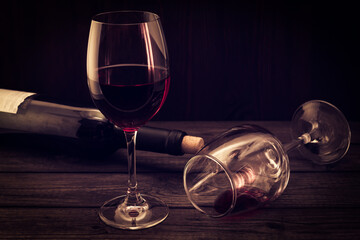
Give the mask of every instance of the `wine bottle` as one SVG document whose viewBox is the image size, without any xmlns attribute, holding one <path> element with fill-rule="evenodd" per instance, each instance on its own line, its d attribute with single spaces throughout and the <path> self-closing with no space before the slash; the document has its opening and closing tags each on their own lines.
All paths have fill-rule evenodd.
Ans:
<svg viewBox="0 0 360 240">
<path fill-rule="evenodd" d="M 93 151 L 104 150 L 109 151 L 113 151 L 121 147 L 126 147 L 124 135 L 121 130 L 108 121 L 100 111 L 96 109 L 70 106 L 51 102 L 38 100 L 38 95 L 34 93 L 23 92 L 4 89 L 0 89 L 0 133 L 5 134 L 28 133 L 39 136 L 50 136 L 67 140 L 80 147 Z M 202 147 L 204 143 L 203 139 L 199 137 L 189 136 L 184 131 L 149 127 L 145 126 L 139 129 L 137 136 L 137 149 L 142 150 L 177 155 L 181 155 L 185 153 L 195 153 Z"/>
</svg>

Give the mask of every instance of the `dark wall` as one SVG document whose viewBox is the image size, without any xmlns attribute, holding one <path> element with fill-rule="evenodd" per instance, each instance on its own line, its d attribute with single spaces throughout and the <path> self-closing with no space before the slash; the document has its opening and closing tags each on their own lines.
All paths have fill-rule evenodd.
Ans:
<svg viewBox="0 0 360 240">
<path fill-rule="evenodd" d="M 311 99 L 323 99 L 331 102 L 340 108 L 349 120 L 360 120 L 358 95 L 359 65 L 359 40 L 357 36 L 359 19 L 355 6 L 348 3 L 336 4 L 332 1 L 323 2 L 315 1 L 307 3 L 303 1 L 180 1 L 120 1 L 21 1 L 9 0 L 1 5 L 0 28 L 0 88 L 6 88 L 38 92 L 73 104 L 92 105 L 86 83 L 86 55 L 87 41 L 91 18 L 95 14 L 103 11 L 132 9 L 153 11 L 159 14 L 162 20 L 169 50 L 171 65 L 171 85 L 168 99 L 156 119 L 165 120 L 289 120 L 293 112 L 299 104 Z"/>
</svg>

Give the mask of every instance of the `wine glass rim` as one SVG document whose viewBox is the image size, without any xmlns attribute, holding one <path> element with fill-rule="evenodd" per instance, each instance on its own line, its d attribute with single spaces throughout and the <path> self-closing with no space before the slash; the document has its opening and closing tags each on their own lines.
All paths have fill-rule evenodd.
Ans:
<svg viewBox="0 0 360 240">
<path fill-rule="evenodd" d="M 189 160 L 186 165 L 184 169 L 183 180 L 184 188 L 187 196 L 189 200 L 197 210 L 211 217 L 218 218 L 225 216 L 230 213 L 233 209 L 235 205 L 237 192 L 232 179 L 231 174 L 227 167 L 220 161 L 215 157 L 211 155 L 205 154 L 198 154 L 200 155 L 196 155 Z M 233 195 L 232 198 L 232 202 L 229 208 L 224 213 L 216 214 L 218 215 L 213 214 L 209 214 L 209 213 L 204 211 L 192 198 L 187 186 L 186 173 L 191 163 L 200 158 L 204 158 L 214 162 L 218 165 L 223 169 L 230 184 L 231 190 Z"/>
<path fill-rule="evenodd" d="M 118 11 L 112 11 L 102 12 L 97 14 L 92 17 L 92 21 L 100 24 L 109 25 L 136 25 L 153 22 L 158 21 L 160 18 L 158 14 L 149 11 L 133 10 L 120 10 Z M 143 20 L 124 22 L 122 23 L 118 22 L 114 22 L 102 20 L 99 19 L 100 17 L 113 14 L 127 14 L 125 13 L 144 14 L 145 14 L 149 16 L 152 16 L 152 18 L 148 20 Z"/>
</svg>

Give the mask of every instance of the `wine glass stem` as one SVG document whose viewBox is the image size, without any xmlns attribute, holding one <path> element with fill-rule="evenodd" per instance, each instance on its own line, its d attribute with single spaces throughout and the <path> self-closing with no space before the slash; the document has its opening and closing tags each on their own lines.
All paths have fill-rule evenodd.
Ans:
<svg viewBox="0 0 360 240">
<path fill-rule="evenodd" d="M 136 150 L 135 152 L 136 144 L 136 139 L 137 131 L 124 131 L 125 136 L 127 144 L 127 148 L 128 166 L 128 189 L 127 193 L 128 197 L 131 195 L 137 195 L 137 187 L 136 166 Z"/>
<path fill-rule="evenodd" d="M 309 133 L 305 133 L 298 137 L 298 138 L 293 140 L 289 143 L 284 144 L 284 149 L 286 153 L 287 153 L 292 150 L 304 144 L 306 144 L 310 142 L 311 141 L 311 137 Z"/>
</svg>

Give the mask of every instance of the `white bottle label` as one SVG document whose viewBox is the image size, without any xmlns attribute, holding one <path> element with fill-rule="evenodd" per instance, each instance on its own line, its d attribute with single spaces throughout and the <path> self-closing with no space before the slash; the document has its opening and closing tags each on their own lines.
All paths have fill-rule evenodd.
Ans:
<svg viewBox="0 0 360 240">
<path fill-rule="evenodd" d="M 0 89 L 0 112 L 3 112 L 16 114 L 21 103 L 23 103 L 26 98 L 30 96 L 37 94 L 35 93 L 34 93 L 18 91 L 4 89 Z"/>
</svg>

